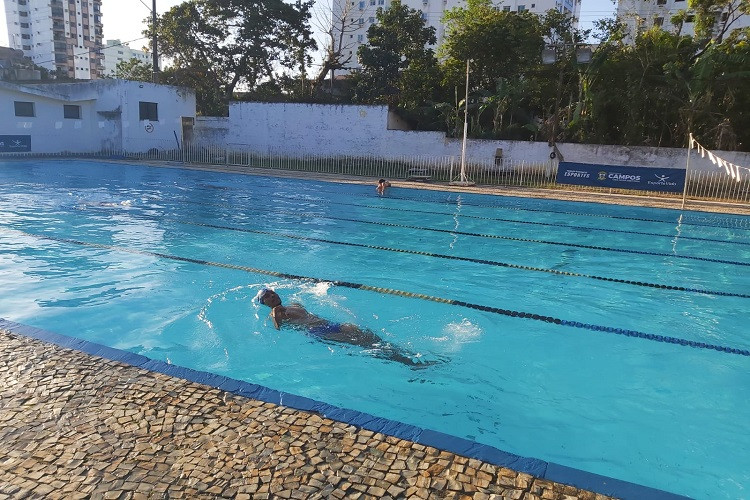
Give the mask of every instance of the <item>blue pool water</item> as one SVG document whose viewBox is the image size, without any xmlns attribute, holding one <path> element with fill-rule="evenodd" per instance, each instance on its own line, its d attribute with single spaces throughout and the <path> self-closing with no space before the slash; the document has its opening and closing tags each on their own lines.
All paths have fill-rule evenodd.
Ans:
<svg viewBox="0 0 750 500">
<path fill-rule="evenodd" d="M 377 197 L 375 187 L 106 163 L 63 161 L 0 162 L 0 317 L 119 348 L 171 363 L 249 381 L 294 394 L 463 437 L 515 453 L 698 498 L 741 498 L 750 496 L 750 438 L 743 428 L 750 417 L 750 341 L 747 325 L 750 296 L 750 217 L 391 188 L 385 197 Z M 251 301 L 263 285 L 277 289 L 285 303 L 296 302 L 331 321 L 356 323 L 435 365 L 419 369 L 378 358 L 377 350 L 324 342 L 294 330 L 274 330 L 266 308 Z M 426 295 L 417 297 L 375 291 L 376 287 Z"/>
</svg>

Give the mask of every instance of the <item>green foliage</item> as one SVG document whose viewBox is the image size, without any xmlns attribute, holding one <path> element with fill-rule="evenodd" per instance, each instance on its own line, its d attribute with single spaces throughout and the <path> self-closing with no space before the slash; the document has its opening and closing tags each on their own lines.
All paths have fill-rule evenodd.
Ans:
<svg viewBox="0 0 750 500">
<path fill-rule="evenodd" d="M 126 61 L 122 61 L 117 64 L 113 77 L 120 79 L 147 82 L 151 82 L 153 79 L 153 70 L 152 65 L 142 62 L 135 58 Z"/>
<path fill-rule="evenodd" d="M 388 9 L 379 8 L 377 12 L 377 23 L 370 26 L 368 30 L 368 44 L 360 47 L 358 55 L 362 69 L 355 79 L 354 99 L 358 102 L 387 104 L 411 110 L 415 109 L 439 93 L 440 73 L 434 51 L 427 46 L 436 43 L 435 30 L 431 27 L 427 27 L 419 12 L 402 5 L 399 0 L 394 0 Z"/>
<path fill-rule="evenodd" d="M 696 17 L 696 36 L 682 36 L 682 24 L 688 19 L 685 10 L 672 18 L 677 30 L 670 32 L 654 27 L 631 38 L 626 24 L 613 18 L 598 22 L 595 37 L 600 41 L 589 63 L 579 63 L 575 50 L 586 44 L 590 34 L 576 29 L 571 18 L 552 10 L 542 17 L 525 12 L 506 12 L 488 0 L 471 0 L 445 14 L 446 36 L 435 57 L 435 29 L 426 26 L 420 12 L 394 1 L 388 10 L 378 9 L 377 22 L 368 29 L 368 43 L 357 52 L 362 68 L 326 98 L 332 101 L 389 104 L 413 127 L 424 130 L 440 130 L 457 137 L 463 129 L 464 111 L 468 108 L 469 132 L 472 137 L 683 147 L 690 131 L 708 147 L 750 150 L 750 29 L 729 31 L 734 14 L 750 12 L 750 0 L 689 0 Z M 290 102 L 318 100 L 313 90 L 323 82 L 321 76 L 306 78 L 312 66 L 308 53 L 313 47 L 309 24 L 311 2 L 302 1 L 292 4 L 279 0 L 188 0 L 170 10 L 159 20 L 160 50 L 173 64 L 161 74 L 161 83 L 192 86 L 197 92 L 200 114 L 225 114 L 229 98 Z M 118 77 L 150 81 L 150 67 L 131 61 L 118 67 Z M 540 57 L 545 46 L 555 49 L 556 63 L 543 65 Z M 468 102 L 464 102 L 467 59 L 470 63 Z"/>
<path fill-rule="evenodd" d="M 161 54 L 173 61 L 172 69 L 165 71 L 164 78 L 169 83 L 193 87 L 197 92 L 198 112 L 205 114 L 225 114 L 229 100 L 237 87 L 251 89 L 266 81 L 274 81 L 288 68 L 297 68 L 301 73 L 309 63 L 307 51 L 314 47 L 309 24 L 311 1 L 301 1 L 291 4 L 278 0 L 190 0 L 177 5 L 161 16 L 157 23 Z"/>
<path fill-rule="evenodd" d="M 444 59 L 443 66 L 448 86 L 463 85 L 466 60 L 473 60 L 470 83 L 470 89 L 495 89 L 498 79 L 516 78 L 539 65 L 541 52 L 544 45 L 542 24 L 539 16 L 526 12 L 517 13 L 500 11 L 488 0 L 468 0 L 466 7 L 458 7 L 446 12 L 445 19 L 447 25 L 446 38 L 441 50 L 441 55 Z"/>
</svg>

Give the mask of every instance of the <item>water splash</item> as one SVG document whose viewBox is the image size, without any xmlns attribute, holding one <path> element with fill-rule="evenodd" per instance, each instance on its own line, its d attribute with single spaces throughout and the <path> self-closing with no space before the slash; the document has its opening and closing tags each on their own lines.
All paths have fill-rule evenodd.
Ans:
<svg viewBox="0 0 750 500">
<path fill-rule="evenodd" d="M 481 338 L 483 331 L 481 327 L 473 323 L 468 318 L 464 318 L 459 322 L 452 322 L 445 325 L 443 329 L 441 337 L 433 337 L 434 340 L 445 344 L 447 348 L 454 351 L 460 349 L 463 344 L 477 341 Z"/>
</svg>

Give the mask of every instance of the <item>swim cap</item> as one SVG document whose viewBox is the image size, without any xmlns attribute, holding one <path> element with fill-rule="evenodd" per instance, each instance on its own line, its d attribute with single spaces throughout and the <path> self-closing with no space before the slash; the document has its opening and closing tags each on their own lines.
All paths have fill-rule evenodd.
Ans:
<svg viewBox="0 0 750 500">
<path fill-rule="evenodd" d="M 263 304 L 262 300 L 271 290 L 268 288 L 263 287 L 258 293 L 254 299 L 257 303 Z"/>
</svg>

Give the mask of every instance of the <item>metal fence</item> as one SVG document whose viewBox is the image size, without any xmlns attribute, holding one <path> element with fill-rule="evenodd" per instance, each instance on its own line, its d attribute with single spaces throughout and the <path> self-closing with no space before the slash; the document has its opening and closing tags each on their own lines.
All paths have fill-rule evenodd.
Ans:
<svg viewBox="0 0 750 500">
<path fill-rule="evenodd" d="M 201 147 L 194 146 L 171 150 L 155 149 L 142 153 L 109 150 L 92 153 L 32 153 L 0 154 L 0 159 L 10 157 L 97 158 L 171 162 L 296 171 L 351 176 L 446 183 L 459 177 L 461 168 L 460 157 L 406 156 L 387 158 L 376 156 L 343 156 L 329 157 L 310 155 L 263 154 L 244 151 L 234 151 L 221 147 Z M 478 185 L 518 187 L 634 195 L 656 198 L 682 198 L 682 194 L 564 185 L 556 183 L 557 161 L 532 162 L 505 158 L 496 160 L 468 162 L 465 166 L 466 177 Z M 720 170 L 708 172 L 704 171 L 689 171 L 687 178 L 687 198 L 693 200 L 707 200 L 747 204 L 750 199 L 750 178 L 744 178 L 738 182 Z"/>
</svg>

